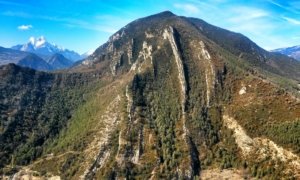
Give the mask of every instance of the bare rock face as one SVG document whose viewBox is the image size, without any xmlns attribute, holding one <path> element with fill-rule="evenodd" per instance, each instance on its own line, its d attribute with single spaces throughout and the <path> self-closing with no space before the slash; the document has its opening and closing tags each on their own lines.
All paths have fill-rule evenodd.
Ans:
<svg viewBox="0 0 300 180">
<path fill-rule="evenodd" d="M 10 119 L 1 120 L 0 133 L 0 144 L 19 140 L 9 146 L 4 146 L 0 152 L 5 152 L 6 158 L 1 160 L 2 172 L 11 176 L 19 174 L 26 169 L 44 178 L 48 175 L 65 179 L 212 179 L 232 178 L 236 179 L 249 178 L 276 178 L 280 177 L 299 178 L 299 164 L 299 103 L 297 95 L 297 86 L 299 63 L 289 60 L 282 69 L 278 70 L 278 63 L 283 63 L 281 56 L 278 61 L 277 56 L 262 49 L 245 37 L 213 26 L 196 19 L 176 16 L 170 12 L 164 12 L 134 21 L 112 35 L 108 42 L 101 46 L 89 57 L 71 69 L 52 74 L 37 74 L 20 69 L 16 79 L 12 76 L 17 70 L 6 67 L 0 68 L 0 77 L 4 80 L 0 84 L 0 111 L 12 118 L 25 119 L 30 126 L 15 125 L 18 121 Z M 27 140 L 22 142 L 12 130 L 17 129 L 19 133 L 22 127 L 24 131 L 22 138 Z M 15 82 L 28 88 L 23 91 L 14 89 Z M 35 77 L 36 81 L 24 82 L 25 76 Z M 28 96 L 32 86 L 37 93 Z M 34 102 L 40 102 L 42 108 L 34 106 Z M 43 101 L 36 99 L 44 92 Z M 7 87 L 14 93 L 6 92 Z M 282 79 L 289 83 L 282 84 Z"/>
</svg>

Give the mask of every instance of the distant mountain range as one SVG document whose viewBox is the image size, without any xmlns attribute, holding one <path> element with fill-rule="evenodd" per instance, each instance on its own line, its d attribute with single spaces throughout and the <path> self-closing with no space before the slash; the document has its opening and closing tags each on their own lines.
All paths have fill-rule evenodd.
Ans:
<svg viewBox="0 0 300 180">
<path fill-rule="evenodd" d="M 272 50 L 272 52 L 277 52 L 288 56 L 300 61 L 300 45 L 296 46 L 295 46 L 284 48 L 283 48 Z"/>
<path fill-rule="evenodd" d="M 51 70 L 55 69 L 44 60 L 40 57 L 32 53 L 25 52 L 11 49 L 7 48 L 0 47 L 0 65 L 4 65 L 6 64 L 13 63 L 21 66 L 28 67 L 33 69 L 42 70 Z"/>
<path fill-rule="evenodd" d="M 84 59 L 93 53 L 93 51 L 89 51 L 81 55 L 74 51 L 63 48 L 53 43 L 48 42 L 45 37 L 42 36 L 38 38 L 31 37 L 27 43 L 23 44 L 16 45 L 10 48 L 0 47 L 0 65 L 12 63 L 26 67 L 29 67 L 38 70 L 48 71 L 53 70 L 64 69 L 70 67 L 77 61 Z"/>
<path fill-rule="evenodd" d="M 47 71 L 62 69 L 68 68 L 74 64 L 74 62 L 64 57 L 62 54 L 56 53 L 48 57 L 43 57 L 43 58 L 39 56 L 34 53 L 21 51 L 8 48 L 0 47 L 0 65 L 4 65 L 7 64 L 12 63 L 25 67 L 27 67 L 38 70 Z"/>
<path fill-rule="evenodd" d="M 77 61 L 82 59 L 85 57 L 83 57 L 78 53 L 74 51 L 63 48 L 53 43 L 48 42 L 44 36 L 38 37 L 40 38 L 31 37 L 27 43 L 23 44 L 21 44 L 11 47 L 13 49 L 22 51 L 34 53 L 42 57 L 46 57 L 47 58 L 53 55 L 58 53 L 63 55 L 64 57 L 73 61 Z"/>
</svg>

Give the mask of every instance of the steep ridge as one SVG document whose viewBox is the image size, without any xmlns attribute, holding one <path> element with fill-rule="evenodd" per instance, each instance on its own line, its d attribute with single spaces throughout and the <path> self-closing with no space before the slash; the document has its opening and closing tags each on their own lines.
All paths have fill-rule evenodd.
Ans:
<svg viewBox="0 0 300 180">
<path fill-rule="evenodd" d="M 177 44 L 174 37 L 174 33 L 175 33 L 172 27 L 169 27 L 169 29 L 165 29 L 163 36 L 164 36 L 164 39 L 168 39 L 172 48 L 173 53 L 175 57 L 176 64 L 178 69 L 178 78 L 181 85 L 181 99 L 182 115 L 184 130 L 184 134 L 185 136 L 188 135 L 188 131 L 185 126 L 186 119 L 185 115 L 186 107 L 186 83 L 184 70 L 181 56 L 178 49 Z"/>
<path fill-rule="evenodd" d="M 264 73 L 263 71 L 269 72 L 290 78 L 295 79 L 299 81 L 300 79 L 300 75 L 298 69 L 300 68 L 299 64 L 296 60 L 280 54 L 276 53 L 269 52 L 261 48 L 249 39 L 241 34 L 232 32 L 209 24 L 204 21 L 200 19 L 192 18 L 186 18 L 186 20 L 190 22 L 196 27 L 209 39 L 213 41 L 220 46 L 236 56 L 242 57 L 244 59 L 253 66 L 257 69 L 264 69 L 259 73 Z"/>
<path fill-rule="evenodd" d="M 100 133 L 103 133 L 102 137 L 98 135 L 102 139 L 94 139 L 99 142 L 97 143 L 93 141 L 90 145 L 92 147 L 87 149 L 88 152 L 92 152 L 94 151 L 90 148 L 97 148 L 100 146 L 99 154 L 93 159 L 97 159 L 95 161 L 90 168 L 86 170 L 83 176 L 83 179 L 92 179 L 97 171 L 97 170 L 101 169 L 106 162 L 105 161 L 109 158 L 110 154 L 109 148 L 108 146 L 111 134 L 112 133 L 114 132 L 116 127 L 117 127 L 118 119 L 120 119 L 118 110 L 121 97 L 118 95 L 114 101 L 108 106 L 106 111 L 102 116 L 101 118 L 106 119 L 104 120 L 105 124 L 105 129 Z"/>
<path fill-rule="evenodd" d="M 6 159 L 1 165 L 7 165 L 1 172 L 10 175 L 25 168 L 35 172 L 38 177 L 59 177 L 63 179 L 181 179 L 205 178 L 224 169 L 226 176 L 249 178 L 298 178 L 299 150 L 299 100 L 281 87 L 282 83 L 276 81 L 278 77 L 285 79 L 296 77 L 292 82 L 296 82 L 298 76 L 282 68 L 282 73 L 271 71 L 274 67 L 265 62 L 264 57 L 270 55 L 246 38 L 242 38 L 241 46 L 236 46 L 236 41 L 226 37 L 218 39 L 210 33 L 220 31 L 211 25 L 208 33 L 202 24 L 202 29 L 188 18 L 176 16 L 170 12 L 164 12 L 134 21 L 111 36 L 108 42 L 101 46 L 90 56 L 72 69 L 53 74 L 44 74 L 51 77 L 50 90 L 45 93 L 51 97 L 55 97 L 51 92 L 61 88 L 65 89 L 63 95 L 68 94 L 72 95 L 64 104 L 73 104 L 68 111 L 71 115 L 67 118 L 58 117 L 64 124 L 60 126 L 58 131 L 38 146 L 42 151 L 21 167 L 15 166 L 13 152 L 7 152 Z M 264 63 L 257 71 L 257 64 L 249 62 L 252 59 Z M 8 81 L 0 86 L 4 89 L 13 85 Z M 255 55 L 248 52 L 248 47 L 254 47 Z M 8 71 L 3 77 L 10 77 L 14 72 Z M 78 103 L 72 103 L 82 92 Z M 0 96 L 0 103 L 6 102 L 5 97 Z M 22 157 L 17 160 L 17 165 L 21 165 Z M 24 142 L 18 142 L 18 146 L 24 146 Z M 31 118 L 37 121 L 45 121 L 43 119 Z M 38 101 L 47 107 L 45 101 Z M 11 99 L 18 97 L 16 92 Z M 4 107 L 13 107 L 6 103 Z M 288 134 L 284 129 L 290 129 Z M 60 91 L 56 96 L 61 97 Z M 53 87 L 52 83 L 59 84 Z M 278 138 L 279 133 L 283 138 Z M 245 43 L 249 45 L 243 48 Z M 13 137 L 14 133 L 9 134 Z"/>
<path fill-rule="evenodd" d="M 201 40 L 200 42 L 201 49 L 200 51 L 202 56 L 207 62 L 208 67 L 206 67 L 205 73 L 206 85 L 207 105 L 208 107 L 210 103 L 211 90 L 212 91 L 213 91 L 215 84 L 215 75 L 212 63 L 211 64 L 211 59 L 210 55 L 206 49 L 204 44 Z M 200 55 L 199 58 L 200 60 Z"/>
<path fill-rule="evenodd" d="M 291 152 L 280 147 L 270 140 L 265 138 L 256 138 L 252 139 L 247 135 L 243 129 L 237 122 L 237 121 L 227 115 L 224 115 L 223 117 L 225 125 L 226 126 L 230 129 L 234 131 L 234 136 L 239 147 L 241 148 L 243 156 L 252 156 L 254 155 L 260 159 L 265 159 L 269 157 L 273 160 L 281 161 L 287 165 L 289 167 L 291 171 L 296 173 L 296 176 L 299 177 L 300 167 L 300 161 L 299 157 Z"/>
</svg>

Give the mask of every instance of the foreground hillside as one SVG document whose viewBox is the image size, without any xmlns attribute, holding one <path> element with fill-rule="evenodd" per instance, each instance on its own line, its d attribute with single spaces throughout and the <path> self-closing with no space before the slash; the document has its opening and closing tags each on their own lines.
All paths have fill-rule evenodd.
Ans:
<svg viewBox="0 0 300 180">
<path fill-rule="evenodd" d="M 8 177 L 44 177 L 62 179 L 158 179 L 229 178 L 241 179 L 254 177 L 270 179 L 291 178 L 300 178 L 300 102 L 299 98 L 300 63 L 292 59 L 265 51 L 245 37 L 210 25 L 199 19 L 179 17 L 169 12 L 165 12 L 136 20 L 115 33 L 108 42 L 101 46 L 88 58 L 70 70 L 56 73 L 43 73 L 12 65 L 2 66 L 0 70 L 0 106 L 1 122 L 0 131 L 1 173 Z"/>
</svg>

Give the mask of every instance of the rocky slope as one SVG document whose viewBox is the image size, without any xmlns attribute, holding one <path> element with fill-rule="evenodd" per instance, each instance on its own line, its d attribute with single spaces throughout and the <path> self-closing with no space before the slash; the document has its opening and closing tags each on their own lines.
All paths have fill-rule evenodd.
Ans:
<svg viewBox="0 0 300 180">
<path fill-rule="evenodd" d="M 1 125 L 0 138 L 2 157 L 1 162 L 2 174 L 16 178 L 26 176 L 71 179 L 185 179 L 219 177 L 234 177 L 238 179 L 255 177 L 268 179 L 289 178 L 300 178 L 299 159 L 300 152 L 299 147 L 300 129 L 299 75 L 300 65 L 297 61 L 265 51 L 245 37 L 210 25 L 201 20 L 177 16 L 168 11 L 137 20 L 122 28 L 85 60 L 71 69 L 55 73 L 40 73 L 12 65 L 4 66 L 0 69 L 0 95 Z"/>
</svg>

